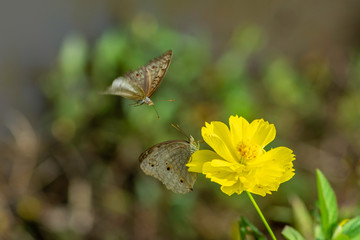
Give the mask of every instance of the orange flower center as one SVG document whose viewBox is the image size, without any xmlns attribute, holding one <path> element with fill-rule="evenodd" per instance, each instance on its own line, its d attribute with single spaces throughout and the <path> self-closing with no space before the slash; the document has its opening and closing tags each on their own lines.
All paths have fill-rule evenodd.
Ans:
<svg viewBox="0 0 360 240">
<path fill-rule="evenodd" d="M 258 156 L 261 151 L 261 149 L 258 145 L 254 144 L 251 144 L 247 142 L 242 141 L 237 145 L 237 149 L 240 154 L 240 162 L 244 164 L 248 161 L 254 159 Z"/>
</svg>

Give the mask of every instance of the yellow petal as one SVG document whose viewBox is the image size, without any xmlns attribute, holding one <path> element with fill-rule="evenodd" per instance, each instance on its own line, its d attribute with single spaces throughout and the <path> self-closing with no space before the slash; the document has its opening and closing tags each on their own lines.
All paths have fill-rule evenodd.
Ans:
<svg viewBox="0 0 360 240">
<path fill-rule="evenodd" d="M 287 181 L 291 179 L 295 174 L 293 171 L 295 170 L 293 168 L 292 170 L 286 171 L 280 179 L 281 184 L 282 183 Z"/>
<path fill-rule="evenodd" d="M 222 186 L 221 189 L 224 193 L 230 196 L 231 195 L 234 193 L 241 194 L 244 190 L 240 181 L 237 181 L 236 183 L 230 186 Z"/>
<path fill-rule="evenodd" d="M 251 181 L 256 185 L 265 186 L 272 191 L 277 190 L 279 184 L 288 180 L 294 175 L 293 170 L 294 172 L 292 161 L 295 159 L 291 149 L 284 147 L 278 147 L 267 152 L 260 157 L 254 161 L 248 163 L 247 167 L 252 170 L 253 175 Z"/>
<path fill-rule="evenodd" d="M 221 191 L 222 191 L 226 194 L 230 196 L 234 193 L 235 193 L 236 190 L 237 189 L 232 186 L 221 186 Z"/>
<path fill-rule="evenodd" d="M 215 182 L 221 185 L 228 186 L 230 186 L 237 182 L 238 178 L 238 175 L 236 169 L 237 168 L 236 164 L 227 162 L 228 161 L 214 159 L 210 162 L 208 162 L 204 163 L 203 168 L 203 172 L 206 176 L 206 177 L 211 179 L 211 181 Z"/>
<path fill-rule="evenodd" d="M 275 126 L 266 121 L 266 122 L 262 119 L 257 119 L 259 120 L 255 120 L 250 124 L 248 133 L 249 135 L 249 139 L 254 143 L 258 145 L 263 148 L 265 146 L 274 140 L 276 133 Z"/>
<path fill-rule="evenodd" d="M 205 142 L 218 154 L 225 160 L 231 162 L 237 162 L 236 154 L 230 138 L 230 133 L 228 128 L 225 124 L 221 122 L 214 121 L 210 124 L 206 123 L 205 125 L 206 126 L 202 128 L 202 135 Z"/>
<path fill-rule="evenodd" d="M 202 173 L 203 164 L 208 161 L 212 161 L 214 159 L 221 159 L 221 157 L 213 151 L 209 150 L 199 150 L 192 154 L 192 155 L 189 160 L 189 162 L 185 165 L 190 168 L 188 170 L 188 171 Z"/>
<path fill-rule="evenodd" d="M 230 116 L 229 120 L 230 130 L 232 141 L 234 146 L 235 146 L 240 142 L 246 140 L 248 139 L 246 139 L 248 136 L 248 132 L 249 124 L 247 120 L 242 117 L 238 117 L 237 115 L 235 116 Z"/>
<path fill-rule="evenodd" d="M 272 161 L 275 161 L 283 166 L 292 167 L 292 162 L 295 158 L 292 150 L 288 148 L 284 147 L 279 147 L 275 148 L 270 150 L 271 151 L 265 152 L 255 160 L 251 161 L 248 162 L 248 166 L 261 166 L 265 164 L 273 164 Z"/>
<path fill-rule="evenodd" d="M 271 193 L 268 189 L 260 187 L 255 187 L 251 189 L 248 189 L 247 191 L 252 193 L 255 194 L 259 195 L 264 196 L 268 193 L 268 194 L 272 194 Z"/>
</svg>

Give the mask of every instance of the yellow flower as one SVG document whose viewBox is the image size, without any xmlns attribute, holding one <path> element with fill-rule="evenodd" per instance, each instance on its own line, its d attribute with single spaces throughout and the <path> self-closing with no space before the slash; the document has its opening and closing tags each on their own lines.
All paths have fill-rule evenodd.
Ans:
<svg viewBox="0 0 360 240">
<path fill-rule="evenodd" d="M 215 151 L 207 150 L 199 150 L 194 153 L 187 164 L 189 171 L 203 173 L 214 182 L 220 184 L 223 192 L 229 195 L 235 193 L 239 194 L 246 191 L 263 196 L 277 190 L 280 184 L 292 178 L 294 174 L 294 171 L 292 162 L 295 158 L 291 149 L 284 147 L 278 147 L 265 152 L 264 147 L 274 140 L 276 133 L 274 125 L 264 121 L 263 119 L 255 120 L 249 124 L 247 120 L 242 117 L 234 116 L 230 116 L 229 120 L 230 130 L 224 123 L 216 121 L 210 123 L 205 123 L 205 127 L 202 128 L 202 134 L 204 141 Z"/>
</svg>

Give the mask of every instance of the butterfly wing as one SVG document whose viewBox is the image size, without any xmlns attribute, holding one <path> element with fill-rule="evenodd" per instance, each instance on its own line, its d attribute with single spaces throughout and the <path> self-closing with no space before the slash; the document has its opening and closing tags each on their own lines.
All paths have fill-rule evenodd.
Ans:
<svg viewBox="0 0 360 240">
<path fill-rule="evenodd" d="M 104 93 L 105 94 L 117 95 L 133 100 L 142 100 L 146 97 L 145 93 L 141 87 L 134 81 L 127 77 L 119 77 L 114 80 L 112 84 Z"/>
<path fill-rule="evenodd" d="M 152 60 L 145 66 L 148 71 L 150 75 L 149 82 L 144 84 L 144 90 L 146 94 L 146 96 L 151 97 L 156 90 L 159 86 L 161 82 L 164 77 L 170 63 L 172 56 L 172 50 L 169 50 L 161 56 Z"/>
<path fill-rule="evenodd" d="M 137 70 L 131 71 L 124 74 L 124 77 L 120 77 L 114 80 L 111 86 L 103 93 L 106 94 L 118 95 L 132 100 L 143 101 L 139 104 L 145 103 L 149 105 L 153 105 L 152 101 L 148 97 L 152 95 L 160 84 L 166 72 L 170 62 L 172 55 L 172 51 L 170 50 L 161 56 L 150 61 L 146 66 L 138 68 Z"/>
<path fill-rule="evenodd" d="M 148 83 L 149 82 L 151 77 L 150 72 L 146 70 L 146 67 L 140 67 L 136 70 L 132 71 L 130 71 L 124 74 L 124 76 L 132 81 L 138 85 L 144 91 L 145 95 L 146 95 Z"/>
<path fill-rule="evenodd" d="M 186 193 L 193 190 L 193 186 L 197 177 L 197 173 L 188 172 L 188 167 L 185 166 L 194 150 L 189 142 L 181 140 L 174 140 L 172 141 L 168 141 L 157 144 L 150 148 L 140 155 L 139 159 L 141 168 L 145 174 L 150 175 L 158 179 L 169 189 L 176 193 Z"/>
</svg>

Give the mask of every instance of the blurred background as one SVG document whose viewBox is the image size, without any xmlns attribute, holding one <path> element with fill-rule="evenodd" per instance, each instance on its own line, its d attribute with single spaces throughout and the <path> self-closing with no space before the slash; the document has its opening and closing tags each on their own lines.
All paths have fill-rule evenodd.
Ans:
<svg viewBox="0 0 360 240">
<path fill-rule="evenodd" d="M 168 124 L 177 123 L 186 132 L 201 141 L 201 127 L 207 122 L 218 120 L 227 123 L 230 115 L 242 115 L 250 121 L 262 117 L 277 127 L 277 139 L 268 147 L 286 146 L 294 150 L 296 175 L 290 181 L 282 184 L 277 192 L 265 197 L 255 197 L 278 237 L 285 224 L 294 225 L 304 233 L 309 233 L 294 216 L 294 210 L 304 206 L 312 213 L 316 207 L 315 168 L 321 169 L 335 190 L 340 208 L 340 219 L 360 215 L 360 125 L 360 2 L 353 0 L 305 1 L 291 0 L 269 1 L 167 1 L 163 0 L 147 1 L 83 0 L 47 1 L 43 0 L 23 1 L 2 1 L 0 11 L 0 239 L 236 239 L 236 221 L 243 215 L 262 231 L 267 232 L 245 194 L 228 197 L 220 191 L 219 186 L 200 175 L 191 194 L 181 195 L 170 192 L 157 180 L 144 174 L 139 167 L 138 156 L 147 148 L 166 139 L 187 139 Z M 130 101 L 120 97 L 98 95 L 117 77 L 127 71 L 135 69 L 168 50 L 173 49 L 173 58 L 164 80 L 152 98 L 161 118 L 157 118 L 153 109 L 147 106 L 133 107 Z M 159 101 L 175 98 L 174 102 Z M 204 142 L 200 148 L 208 148 Z"/>
</svg>

